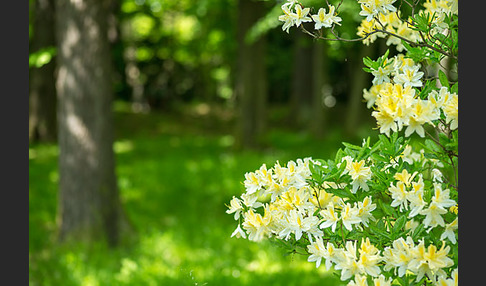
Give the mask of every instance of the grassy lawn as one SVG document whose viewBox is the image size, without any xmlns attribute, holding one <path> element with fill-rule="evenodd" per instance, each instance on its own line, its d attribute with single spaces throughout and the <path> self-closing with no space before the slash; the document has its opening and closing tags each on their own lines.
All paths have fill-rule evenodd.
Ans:
<svg viewBox="0 0 486 286">
<path fill-rule="evenodd" d="M 284 256 L 284 251 L 267 242 L 259 243 L 229 237 L 237 225 L 232 216 L 225 213 L 229 200 L 243 191 L 244 173 L 258 168 L 264 163 L 271 167 L 278 159 L 282 163 L 304 157 L 326 158 L 334 155 L 342 140 L 340 134 L 330 135 L 324 140 L 314 140 L 304 134 L 295 134 L 282 130 L 270 132 L 265 139 L 265 148 L 257 151 L 235 151 L 232 147 L 234 141 L 229 123 L 215 126 L 213 120 L 199 118 L 190 114 L 183 117 L 161 113 L 135 114 L 120 110 L 116 112 L 116 141 L 115 146 L 118 181 L 124 208 L 136 232 L 136 238 L 126 242 L 117 249 L 110 249 L 101 243 L 94 245 L 59 245 L 55 243 L 57 190 L 58 175 L 57 168 L 57 146 L 42 144 L 29 146 L 29 269 L 30 285 L 271 285 L 341 285 L 338 279 L 322 267 L 318 269 L 303 256 Z"/>
</svg>

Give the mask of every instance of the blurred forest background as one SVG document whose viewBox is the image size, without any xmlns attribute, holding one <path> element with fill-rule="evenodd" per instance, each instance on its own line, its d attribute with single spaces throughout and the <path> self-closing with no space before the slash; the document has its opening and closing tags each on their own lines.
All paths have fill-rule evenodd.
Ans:
<svg viewBox="0 0 486 286">
<path fill-rule="evenodd" d="M 358 42 L 315 41 L 293 27 L 288 34 L 282 31 L 278 18 L 283 1 L 221 0 L 29 0 L 29 285 L 325 285 L 339 285 L 339 279 L 298 255 L 284 256 L 284 252 L 269 242 L 259 243 L 229 237 L 237 225 L 232 216 L 225 213 L 229 200 L 244 191 L 242 183 L 245 172 L 253 171 L 262 165 L 273 166 L 277 159 L 282 163 L 304 157 L 325 158 L 333 156 L 343 141 L 359 144 L 365 136 L 374 136 L 375 123 L 362 99 L 363 88 L 370 88 L 371 80 L 362 69 L 363 56 L 375 58 L 388 48 L 382 40 L 366 46 Z M 354 1 L 345 1 L 341 7 L 342 26 L 338 27 L 341 37 L 354 39 L 359 21 L 359 5 Z M 316 8 L 325 6 L 325 1 L 303 1 Z"/>
</svg>

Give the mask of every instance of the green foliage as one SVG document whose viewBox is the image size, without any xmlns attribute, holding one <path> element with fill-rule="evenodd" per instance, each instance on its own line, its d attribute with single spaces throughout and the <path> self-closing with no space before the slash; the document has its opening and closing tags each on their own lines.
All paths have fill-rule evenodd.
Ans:
<svg viewBox="0 0 486 286">
<path fill-rule="evenodd" d="M 46 64 L 47 64 L 55 57 L 56 53 L 56 48 L 54 47 L 47 47 L 40 49 L 37 51 L 29 54 L 29 67 L 32 67 L 39 68 Z"/>
</svg>

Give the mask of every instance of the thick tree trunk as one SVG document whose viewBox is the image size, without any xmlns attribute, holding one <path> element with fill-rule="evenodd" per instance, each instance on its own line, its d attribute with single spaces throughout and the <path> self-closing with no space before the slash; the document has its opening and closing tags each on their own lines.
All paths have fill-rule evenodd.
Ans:
<svg viewBox="0 0 486 286">
<path fill-rule="evenodd" d="M 31 68 L 29 72 L 29 141 L 55 142 L 57 137 L 56 113 L 55 69 L 56 65 L 54 57 L 50 62 L 38 68 L 36 67 Z M 54 17 L 54 0 L 36 0 L 34 4 L 33 21 L 33 30 L 32 41 L 30 44 L 30 52 L 35 52 L 41 49 L 55 46 Z"/>
<path fill-rule="evenodd" d="M 63 240 L 73 238 L 77 240 L 89 241 L 106 238 L 110 245 L 116 245 L 119 237 L 120 204 L 115 171 L 115 160 L 113 151 L 112 86 L 112 66 L 107 33 L 107 1 L 83 0 L 76 1 L 56 0 L 56 28 L 58 44 L 58 61 L 59 71 L 56 85 L 58 93 L 59 163 L 59 194 L 58 217 L 60 225 L 59 239 Z"/>
<path fill-rule="evenodd" d="M 246 34 L 251 27 L 263 14 L 265 7 L 263 2 L 247 0 L 240 0 L 238 4 L 238 55 L 235 88 L 236 99 L 238 105 L 237 140 L 236 144 L 238 148 L 249 148 L 256 147 L 258 137 L 263 134 L 266 126 L 266 116 L 267 82 L 264 57 L 265 53 L 265 38 L 261 38 L 252 43 L 248 43 L 245 39 Z"/>
</svg>

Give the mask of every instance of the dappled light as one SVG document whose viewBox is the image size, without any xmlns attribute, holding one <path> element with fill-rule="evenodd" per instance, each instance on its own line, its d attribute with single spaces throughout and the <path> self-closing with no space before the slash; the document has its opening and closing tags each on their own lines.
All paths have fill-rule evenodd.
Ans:
<svg viewBox="0 0 486 286">
<path fill-rule="evenodd" d="M 190 130 L 181 126 L 175 134 L 158 133 L 157 137 L 146 137 L 143 133 L 131 139 L 121 139 L 114 142 L 114 150 L 117 155 L 118 184 L 127 213 L 137 230 L 137 242 L 128 242 L 118 250 L 108 250 L 101 243 L 90 251 L 81 245 L 57 246 L 51 233 L 55 232 L 55 218 L 56 181 L 51 180 L 56 173 L 57 148 L 52 145 L 31 146 L 30 178 L 37 183 L 31 185 L 30 196 L 31 247 L 38 250 L 31 253 L 31 274 L 42 278 L 47 285 L 62 280 L 65 285 L 105 285 L 107 280 L 120 285 L 196 285 L 252 285 L 266 280 L 266 285 L 278 285 L 284 280 L 290 285 L 298 285 L 303 274 L 310 285 L 321 285 L 325 280 L 334 285 L 335 278 L 323 269 L 316 270 L 314 266 L 306 262 L 306 258 L 298 255 L 284 256 L 284 252 L 272 245 L 264 248 L 256 244 L 229 238 L 233 228 L 231 218 L 224 216 L 225 204 L 233 193 L 242 191 L 241 174 L 256 167 L 262 158 L 269 163 L 278 158 L 291 157 L 300 152 L 290 151 L 290 145 L 297 149 L 304 141 L 315 150 L 323 148 L 326 143 L 313 141 L 287 133 L 281 133 L 288 145 L 284 148 L 277 145 L 270 153 L 250 151 L 243 153 L 231 152 L 234 139 L 232 135 L 190 135 Z M 144 122 L 156 120 L 157 115 L 132 114 Z M 55 268 L 54 273 L 47 275 L 48 268 Z"/>
<path fill-rule="evenodd" d="M 130 0 L 112 1 L 78 0 L 29 0 L 29 285 L 97 286 L 112 285 L 327 285 L 402 285 L 457 284 L 457 201 L 458 78 L 457 73 L 457 0 L 383 1 Z M 429 254 L 429 263 L 419 260 Z"/>
</svg>

